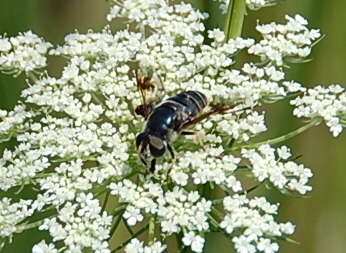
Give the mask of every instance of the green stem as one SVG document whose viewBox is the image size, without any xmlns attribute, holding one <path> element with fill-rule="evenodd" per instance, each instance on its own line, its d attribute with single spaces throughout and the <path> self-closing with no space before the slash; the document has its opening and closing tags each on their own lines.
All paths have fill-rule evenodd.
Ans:
<svg viewBox="0 0 346 253">
<path fill-rule="evenodd" d="M 26 74 L 30 81 L 35 82 L 38 80 L 38 79 L 35 74 L 35 72 L 34 74 L 31 70 L 30 72 L 26 72 Z"/>
<path fill-rule="evenodd" d="M 256 143 L 239 146 L 234 147 L 226 150 L 226 152 L 230 152 L 237 151 L 243 149 L 253 149 L 265 144 L 270 144 L 270 145 L 279 143 L 287 140 L 296 136 L 310 128 L 319 125 L 322 121 L 322 119 L 318 118 L 316 118 L 304 126 L 297 129 L 289 133 L 282 136 L 265 141 Z"/>
<path fill-rule="evenodd" d="M 19 225 L 16 230 L 16 233 L 20 233 L 26 230 L 38 227 L 43 224 L 44 221 L 42 220 L 37 221 L 32 223 L 27 224 Z"/>
<path fill-rule="evenodd" d="M 95 101 L 96 102 L 99 104 L 103 104 L 103 103 L 99 97 L 97 96 L 96 92 L 91 92 L 91 95 L 92 97 Z"/>
<path fill-rule="evenodd" d="M 214 207 L 212 207 L 212 213 L 216 215 L 217 217 L 222 218 L 223 218 L 224 214 L 223 216 L 223 213 L 216 208 Z"/>
<path fill-rule="evenodd" d="M 0 138 L 0 143 L 7 142 L 8 141 L 13 137 L 14 133 L 12 132 L 10 132 L 7 136 L 1 137 Z"/>
<path fill-rule="evenodd" d="M 132 237 L 134 233 L 130 226 L 128 224 L 126 220 L 127 219 L 122 218 L 123 222 L 123 223 L 130 234 Z"/>
<path fill-rule="evenodd" d="M 248 194 L 255 190 L 263 184 L 264 183 L 260 183 L 250 188 L 239 193 L 240 195 L 243 194 Z"/>
<path fill-rule="evenodd" d="M 116 216 L 120 214 L 118 213 L 122 213 L 124 210 L 125 212 L 125 210 L 127 206 L 125 203 L 124 205 L 122 205 L 116 208 L 112 213 L 113 216 Z"/>
<path fill-rule="evenodd" d="M 215 229 L 219 229 L 219 223 L 215 220 L 217 219 L 215 219 L 209 214 L 207 214 L 208 217 L 211 223 L 215 228 Z"/>
<path fill-rule="evenodd" d="M 63 158 L 59 158 L 50 160 L 55 163 L 58 163 L 71 161 L 76 159 L 76 157 L 67 157 Z M 87 160 L 90 161 L 97 161 L 97 158 L 93 156 L 88 156 L 84 157 L 78 157 L 85 161 Z"/>
<path fill-rule="evenodd" d="M 151 216 L 149 220 L 149 224 L 148 239 L 149 242 L 153 242 L 154 241 L 155 231 L 155 217 L 153 216 Z"/>
<path fill-rule="evenodd" d="M 216 200 L 212 200 L 212 203 L 216 205 L 222 204 L 224 200 L 225 199 L 214 199 Z"/>
<path fill-rule="evenodd" d="M 118 227 L 120 223 L 120 222 L 122 219 L 122 213 L 120 213 L 115 222 L 110 231 L 110 239 L 112 238 L 114 233 Z"/>
<path fill-rule="evenodd" d="M 176 242 L 178 250 L 178 252 L 182 252 L 182 251 L 184 248 L 184 244 L 182 242 L 182 234 L 180 233 L 176 233 L 174 234 L 175 236 Z"/>
<path fill-rule="evenodd" d="M 226 43 L 229 39 L 233 39 L 241 36 L 242 29 L 245 13 L 246 15 L 246 7 L 245 0 L 230 0 L 229 6 L 228 7 L 228 11 L 226 19 L 225 27 L 224 28 L 225 35 L 225 39 Z"/>
<path fill-rule="evenodd" d="M 111 251 L 111 253 L 113 253 L 121 249 L 127 245 L 132 239 L 137 237 L 148 229 L 149 224 L 147 224 L 147 225 L 135 233 L 134 234 L 133 236 L 124 242 L 120 244 L 117 248 Z"/>
<path fill-rule="evenodd" d="M 103 213 L 105 211 L 109 198 L 110 194 L 110 190 L 109 189 L 106 193 L 106 194 L 103 204 L 101 213 Z"/>
</svg>

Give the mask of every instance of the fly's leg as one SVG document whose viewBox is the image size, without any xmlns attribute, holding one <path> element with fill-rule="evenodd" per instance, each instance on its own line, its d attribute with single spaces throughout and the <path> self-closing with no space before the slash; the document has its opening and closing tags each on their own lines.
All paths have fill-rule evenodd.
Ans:
<svg viewBox="0 0 346 253">
<path fill-rule="evenodd" d="M 156 160 L 157 159 L 153 159 L 151 162 L 151 165 L 149 169 L 150 172 L 153 173 L 155 172 Z"/>
<path fill-rule="evenodd" d="M 173 148 L 171 148 L 173 147 L 169 145 L 171 144 L 167 144 L 168 151 L 169 151 L 172 157 L 172 159 L 175 159 L 175 153 Z"/>
<path fill-rule="evenodd" d="M 202 148 L 204 147 L 203 140 L 202 140 L 205 135 L 206 134 L 202 131 L 203 132 L 191 131 L 183 131 L 179 134 L 186 136 L 190 136 L 193 135 L 196 137 L 195 142 L 195 143 L 199 144 Z"/>
<path fill-rule="evenodd" d="M 197 133 L 194 131 L 183 131 L 179 134 L 184 135 L 194 135 Z"/>
<path fill-rule="evenodd" d="M 140 158 L 141 162 L 146 166 L 147 166 L 147 162 L 142 158 Z"/>
<path fill-rule="evenodd" d="M 172 157 L 171 165 L 169 167 L 167 171 L 166 177 L 168 178 L 172 170 L 172 169 L 176 162 L 175 153 L 173 148 L 168 143 L 167 145 L 168 151 L 169 151 Z"/>
</svg>

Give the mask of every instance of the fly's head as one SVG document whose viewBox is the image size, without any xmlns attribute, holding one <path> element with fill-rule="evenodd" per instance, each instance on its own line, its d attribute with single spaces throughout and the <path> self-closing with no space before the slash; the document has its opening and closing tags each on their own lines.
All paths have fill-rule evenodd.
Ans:
<svg viewBox="0 0 346 253">
<path fill-rule="evenodd" d="M 153 159 L 163 156 L 166 150 L 166 141 L 158 137 L 147 132 L 143 132 L 136 137 L 136 144 L 139 155 L 142 162 L 146 165 Z"/>
</svg>

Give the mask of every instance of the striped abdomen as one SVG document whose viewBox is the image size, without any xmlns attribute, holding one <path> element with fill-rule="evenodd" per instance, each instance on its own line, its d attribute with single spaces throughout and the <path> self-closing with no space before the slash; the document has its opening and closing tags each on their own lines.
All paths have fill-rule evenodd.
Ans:
<svg viewBox="0 0 346 253">
<path fill-rule="evenodd" d="M 155 108 L 152 113 L 148 118 L 148 119 L 145 131 L 151 134 L 167 140 L 169 141 L 173 131 L 178 132 L 183 129 L 184 125 L 196 118 L 202 111 L 207 104 L 207 100 L 206 96 L 202 93 L 198 91 L 186 91 L 171 97 L 165 100 Z"/>
</svg>

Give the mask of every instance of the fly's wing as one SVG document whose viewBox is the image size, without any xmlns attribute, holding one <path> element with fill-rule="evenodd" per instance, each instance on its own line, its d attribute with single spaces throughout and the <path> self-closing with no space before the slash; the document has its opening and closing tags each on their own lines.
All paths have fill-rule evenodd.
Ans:
<svg viewBox="0 0 346 253">
<path fill-rule="evenodd" d="M 211 116 L 212 115 L 217 114 L 234 113 L 232 112 L 243 111 L 248 109 L 252 109 L 249 107 L 247 107 L 239 109 L 231 110 L 240 104 L 236 104 L 234 105 L 211 105 L 212 108 L 208 111 L 198 116 L 187 121 L 181 126 L 181 130 L 183 130 L 190 127 L 207 118 Z"/>
</svg>

